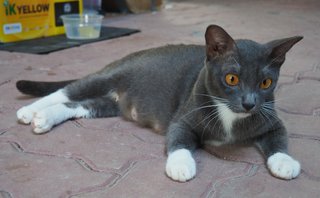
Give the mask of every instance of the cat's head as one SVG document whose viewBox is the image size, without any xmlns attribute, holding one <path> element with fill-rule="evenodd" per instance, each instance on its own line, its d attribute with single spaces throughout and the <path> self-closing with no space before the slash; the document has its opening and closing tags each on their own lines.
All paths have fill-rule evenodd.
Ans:
<svg viewBox="0 0 320 198">
<path fill-rule="evenodd" d="M 274 100 L 273 92 L 277 83 L 281 66 L 285 60 L 285 56 L 292 46 L 304 37 L 299 36 L 271 41 L 265 44 L 260 44 L 250 40 L 233 40 L 229 34 L 225 30 L 218 26 L 214 25 L 210 25 L 207 29 L 205 34 L 206 44 L 206 85 L 207 89 L 211 94 L 219 97 L 223 103 L 226 103 L 231 110 L 236 113 L 253 113 L 258 111 L 267 103 Z"/>
</svg>

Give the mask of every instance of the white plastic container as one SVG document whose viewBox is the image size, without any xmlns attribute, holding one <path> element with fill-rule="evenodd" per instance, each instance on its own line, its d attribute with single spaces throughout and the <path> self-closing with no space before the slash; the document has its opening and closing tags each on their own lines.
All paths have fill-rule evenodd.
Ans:
<svg viewBox="0 0 320 198">
<path fill-rule="evenodd" d="M 62 15 L 61 17 L 63 21 L 64 26 L 67 38 L 72 39 L 92 39 L 99 38 L 100 35 L 101 25 L 103 17 L 102 15 L 92 14 L 72 14 L 68 15 Z"/>
</svg>

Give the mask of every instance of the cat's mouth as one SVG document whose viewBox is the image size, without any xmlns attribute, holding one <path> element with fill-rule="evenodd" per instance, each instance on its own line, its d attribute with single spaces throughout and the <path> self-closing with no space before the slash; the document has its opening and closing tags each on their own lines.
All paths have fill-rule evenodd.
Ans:
<svg viewBox="0 0 320 198">
<path fill-rule="evenodd" d="M 241 113 L 236 113 L 237 115 L 237 117 L 241 118 L 245 118 L 252 115 L 252 113 L 244 112 L 239 112 Z"/>
<path fill-rule="evenodd" d="M 255 114 L 260 111 L 258 109 L 257 107 L 249 109 L 249 110 L 245 108 L 241 107 L 235 107 L 229 106 L 230 110 L 232 111 L 241 117 L 247 117 L 253 114 Z"/>
<path fill-rule="evenodd" d="M 234 115 L 238 118 L 245 118 L 250 116 L 254 113 L 253 112 L 243 111 L 239 110 L 241 111 L 237 111 L 230 109 L 230 111 L 232 111 Z"/>
</svg>

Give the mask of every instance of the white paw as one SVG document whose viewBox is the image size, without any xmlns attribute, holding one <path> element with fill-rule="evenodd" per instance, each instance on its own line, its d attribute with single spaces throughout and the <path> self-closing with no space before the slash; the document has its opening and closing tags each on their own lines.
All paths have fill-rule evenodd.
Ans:
<svg viewBox="0 0 320 198">
<path fill-rule="evenodd" d="M 36 113 L 33 119 L 32 123 L 33 131 L 36 133 L 42 133 L 47 132 L 53 127 L 54 123 L 52 119 L 51 120 L 49 115 L 44 111 L 39 111 L 41 112 Z"/>
<path fill-rule="evenodd" d="M 185 182 L 191 179 L 195 176 L 196 172 L 196 164 L 189 150 L 185 149 L 179 149 L 169 154 L 169 156 L 167 160 L 166 169 L 166 174 L 171 178 L 176 181 Z"/>
<path fill-rule="evenodd" d="M 17 117 L 19 122 L 23 124 L 30 124 L 34 116 L 35 112 L 36 111 L 32 109 L 26 106 L 21 108 L 17 111 Z"/>
<path fill-rule="evenodd" d="M 292 179 L 298 176 L 300 172 L 300 163 L 288 155 L 287 154 L 278 152 L 269 157 L 267 161 L 267 165 L 271 173 L 276 177 L 283 179 Z"/>
</svg>

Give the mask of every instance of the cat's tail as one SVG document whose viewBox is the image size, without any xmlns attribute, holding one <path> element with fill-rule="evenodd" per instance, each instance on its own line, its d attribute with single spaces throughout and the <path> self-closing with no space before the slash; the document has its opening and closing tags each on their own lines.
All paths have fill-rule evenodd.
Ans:
<svg viewBox="0 0 320 198">
<path fill-rule="evenodd" d="M 17 89 L 21 92 L 28 95 L 36 96 L 40 97 L 48 95 L 58 90 L 75 81 L 77 80 L 71 80 L 55 82 L 47 82 L 33 81 L 21 80 L 16 83 L 16 85 Z"/>
</svg>

